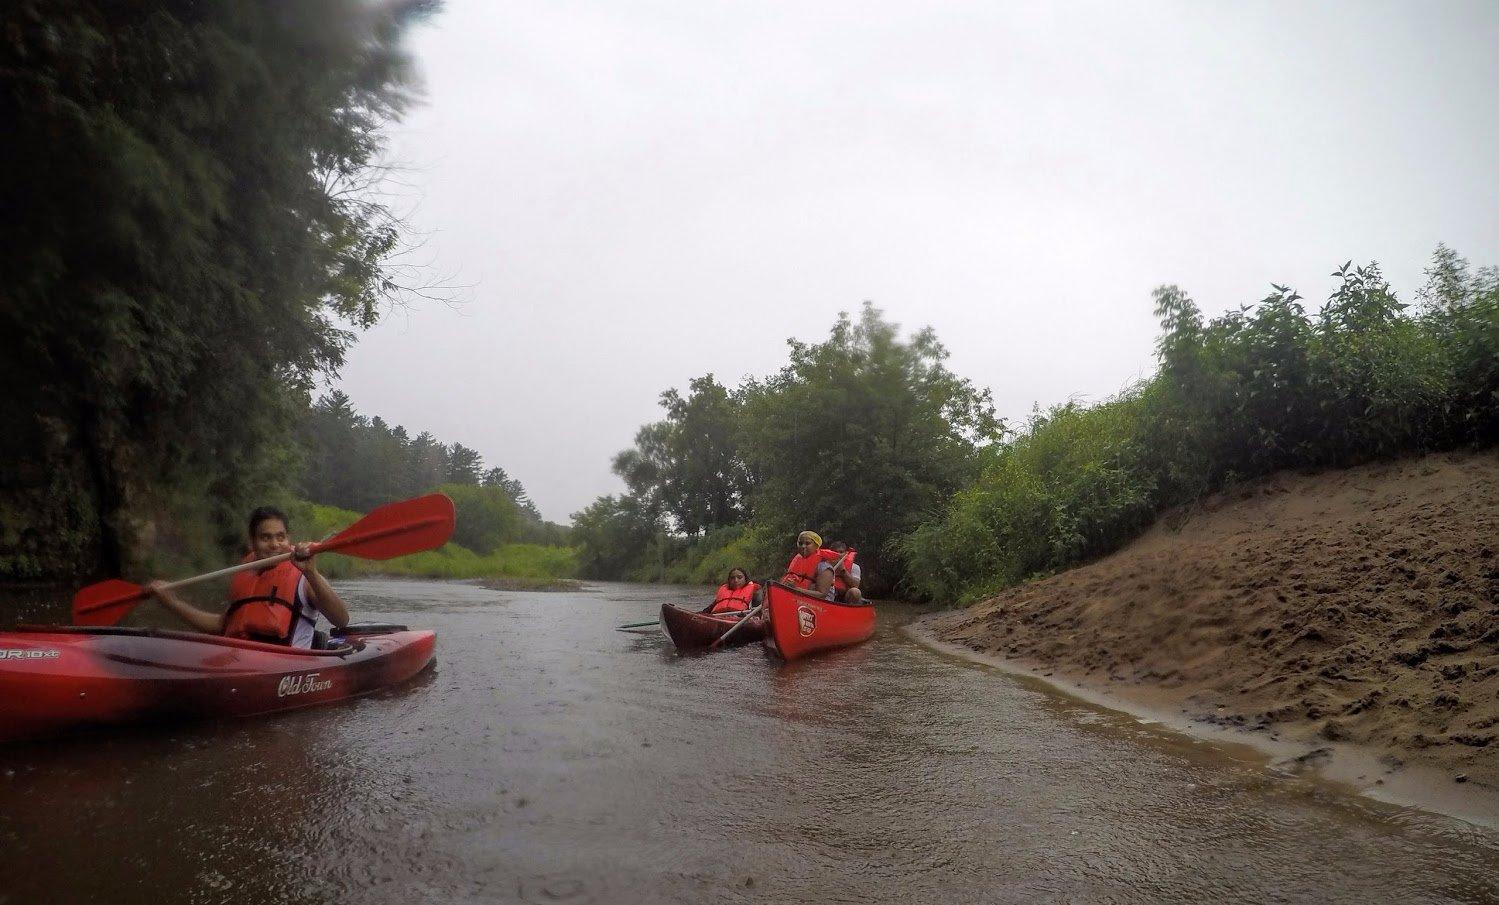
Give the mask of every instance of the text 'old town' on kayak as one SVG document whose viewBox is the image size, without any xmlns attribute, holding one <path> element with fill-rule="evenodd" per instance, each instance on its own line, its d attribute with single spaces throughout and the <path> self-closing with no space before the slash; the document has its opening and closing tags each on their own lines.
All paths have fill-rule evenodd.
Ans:
<svg viewBox="0 0 1499 905">
<path fill-rule="evenodd" d="M 329 650 L 311 650 L 196 633 L 156 629 L 26 626 L 0 634 L 0 742 L 86 728 L 169 720 L 256 715 L 333 702 L 399 684 L 423 670 L 434 658 L 435 636 L 432 631 L 410 631 L 401 626 L 352 626 Z"/>
</svg>

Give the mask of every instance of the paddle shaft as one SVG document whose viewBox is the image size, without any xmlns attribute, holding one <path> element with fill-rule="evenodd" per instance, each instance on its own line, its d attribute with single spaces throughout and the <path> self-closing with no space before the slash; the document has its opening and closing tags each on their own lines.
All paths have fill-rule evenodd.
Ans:
<svg viewBox="0 0 1499 905">
<path fill-rule="evenodd" d="M 710 645 L 709 649 L 715 649 L 742 627 L 749 622 L 750 618 L 764 609 L 762 604 L 745 613 L 744 617 Z"/>
<path fill-rule="evenodd" d="M 295 553 L 288 552 L 263 559 L 246 562 L 208 573 L 171 582 L 160 586 L 162 590 L 170 590 L 245 571 L 256 569 L 261 569 L 292 559 Z M 143 589 L 142 594 L 148 593 Z"/>
<path fill-rule="evenodd" d="M 431 518 L 409 523 L 341 536 L 328 543 L 312 543 L 308 557 L 323 552 L 334 552 L 342 548 L 381 539 L 442 521 L 441 519 Z M 263 569 L 291 559 L 296 555 L 293 551 L 261 559 L 242 563 L 204 574 L 174 581 L 161 586 L 163 590 L 170 590 L 245 571 Z M 149 592 L 142 588 L 141 597 L 147 596 Z"/>
</svg>

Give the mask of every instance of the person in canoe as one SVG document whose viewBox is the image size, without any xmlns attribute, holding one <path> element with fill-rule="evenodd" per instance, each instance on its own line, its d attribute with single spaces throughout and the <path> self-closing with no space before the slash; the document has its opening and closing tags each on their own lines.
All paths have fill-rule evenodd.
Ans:
<svg viewBox="0 0 1499 905">
<path fill-rule="evenodd" d="M 829 548 L 840 556 L 834 564 L 834 600 L 851 605 L 858 605 L 862 603 L 861 579 L 863 574 L 861 568 L 854 560 L 854 554 L 843 540 L 832 542 Z"/>
<path fill-rule="evenodd" d="M 198 631 L 303 648 L 314 647 L 316 619 L 320 613 L 338 629 L 349 625 L 348 608 L 318 569 L 308 543 L 293 544 L 286 515 L 274 507 L 261 507 L 251 512 L 248 528 L 250 547 L 247 561 L 293 552 L 295 557 L 261 570 L 242 571 L 232 578 L 229 608 L 222 614 L 210 613 L 184 602 L 158 580 L 147 584 L 147 590 L 169 610 Z"/>
<path fill-rule="evenodd" d="M 833 599 L 835 578 L 834 562 L 841 557 L 832 550 L 822 549 L 822 538 L 815 532 L 806 529 L 797 536 L 796 553 L 792 558 L 781 581 L 829 600 Z"/>
<path fill-rule="evenodd" d="M 747 611 L 751 606 L 759 586 L 754 582 L 748 580 L 745 570 L 733 567 L 728 573 L 725 583 L 718 588 L 713 603 L 701 612 L 705 614 L 718 614 Z"/>
</svg>

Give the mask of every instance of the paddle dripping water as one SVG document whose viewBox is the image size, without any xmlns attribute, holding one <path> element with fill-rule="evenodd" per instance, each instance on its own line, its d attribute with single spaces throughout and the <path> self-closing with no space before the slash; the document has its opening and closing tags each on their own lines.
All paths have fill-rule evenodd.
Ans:
<svg viewBox="0 0 1499 905">
<path fill-rule="evenodd" d="M 1346 796 L 1059 698 L 994 672 L 930 654 L 898 634 L 901 608 L 882 605 L 876 636 L 868 643 L 783 666 L 755 645 L 680 657 L 662 637 L 615 632 L 688 595 L 683 590 L 610 585 L 575 593 L 494 592 L 468 585 L 416 582 L 340 583 L 356 618 L 436 628 L 442 655 L 437 667 L 398 691 L 281 716 L 0 749 L 0 895 L 14 902 L 595 902 L 976 902 L 1103 901 L 1478 902 L 1499 900 L 1499 840 L 1490 831 Z"/>
</svg>

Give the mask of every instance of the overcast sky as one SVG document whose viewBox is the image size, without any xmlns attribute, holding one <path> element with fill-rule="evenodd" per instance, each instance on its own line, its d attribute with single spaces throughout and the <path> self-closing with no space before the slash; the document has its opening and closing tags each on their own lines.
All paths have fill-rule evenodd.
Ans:
<svg viewBox="0 0 1499 905">
<path fill-rule="evenodd" d="M 339 382 L 361 412 L 470 446 L 523 482 L 546 517 L 562 522 L 597 496 L 622 489 L 608 463 L 659 410 L 658 393 L 709 371 L 730 385 L 784 365 L 786 336 L 819 341 L 838 313 L 870 300 L 907 329 L 931 324 L 950 350 L 952 370 L 992 390 L 1001 416 L 1023 420 L 1035 405 L 1106 398 L 1154 369 L 1151 289 L 1176 282 L 1210 315 L 1264 297 L 1271 281 L 1289 283 L 1317 303 L 1332 290 L 1331 270 L 1345 260 L 1379 262 L 1401 296 L 1412 298 L 1436 243 L 1445 241 L 1476 264 L 1499 264 L 1499 2 L 1078 4 L 978 2 L 513 2 L 449 0 L 444 12 L 412 36 L 427 99 L 391 134 L 415 228 L 430 233 L 421 259 L 464 286 L 461 305 L 424 304 L 394 315 L 360 339 Z"/>
</svg>

